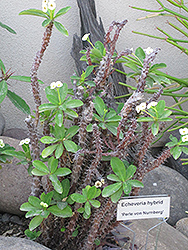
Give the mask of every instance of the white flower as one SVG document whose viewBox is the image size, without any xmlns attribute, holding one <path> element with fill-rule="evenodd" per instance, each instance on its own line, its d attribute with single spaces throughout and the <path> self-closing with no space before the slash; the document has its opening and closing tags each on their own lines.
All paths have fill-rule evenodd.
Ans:
<svg viewBox="0 0 188 250">
<path fill-rule="evenodd" d="M 139 105 L 140 106 L 140 110 L 145 110 L 146 108 L 146 103 L 144 102 Z"/>
<path fill-rule="evenodd" d="M 56 87 L 56 82 L 52 82 L 50 85 L 50 89 L 55 89 Z"/>
<path fill-rule="evenodd" d="M 184 135 L 182 138 L 182 142 L 184 142 L 188 141 L 188 135 Z"/>
<path fill-rule="evenodd" d="M 82 41 L 87 41 L 88 37 L 89 37 L 90 33 L 85 34 L 82 38 Z"/>
<path fill-rule="evenodd" d="M 0 139 L 0 148 L 3 148 L 5 145 L 2 139 Z"/>
<path fill-rule="evenodd" d="M 41 202 L 40 205 L 45 208 L 49 207 L 48 206 L 48 204 L 44 202 Z"/>
<path fill-rule="evenodd" d="M 136 106 L 136 110 L 138 114 L 141 110 L 140 109 L 140 105 Z"/>
<path fill-rule="evenodd" d="M 21 140 L 19 144 L 20 145 L 21 145 L 25 144 L 25 140 Z"/>
<path fill-rule="evenodd" d="M 147 109 L 151 109 L 149 108 L 153 107 L 157 105 L 157 102 L 153 101 L 147 105 Z"/>
<path fill-rule="evenodd" d="M 42 3 L 42 4 L 46 4 L 47 5 L 48 4 L 48 0 L 43 0 Z"/>
<path fill-rule="evenodd" d="M 54 10 L 56 7 L 56 3 L 54 1 L 50 0 L 48 3 L 48 9 L 50 10 Z"/>
<path fill-rule="evenodd" d="M 104 184 L 105 184 L 105 180 L 103 179 L 101 179 L 101 183 Z"/>
<path fill-rule="evenodd" d="M 182 135 L 187 135 L 188 133 L 188 128 L 181 128 L 180 130 L 179 128 L 179 133 Z"/>
<path fill-rule="evenodd" d="M 144 49 L 144 52 L 149 55 L 150 54 L 154 51 L 153 50 L 151 47 L 146 48 L 148 49 Z"/>
<path fill-rule="evenodd" d="M 61 87 L 64 85 L 60 82 L 62 81 L 57 81 L 56 83 L 56 87 L 60 88 Z"/>
<path fill-rule="evenodd" d="M 43 12 L 47 12 L 48 8 L 47 4 L 46 3 L 42 3 L 42 10 Z"/>
<path fill-rule="evenodd" d="M 95 187 L 98 188 L 102 186 L 102 183 L 100 181 L 96 181 L 95 183 Z"/>
<path fill-rule="evenodd" d="M 27 137 L 24 141 L 25 144 L 29 144 L 30 143 L 30 139 L 28 138 Z"/>
</svg>

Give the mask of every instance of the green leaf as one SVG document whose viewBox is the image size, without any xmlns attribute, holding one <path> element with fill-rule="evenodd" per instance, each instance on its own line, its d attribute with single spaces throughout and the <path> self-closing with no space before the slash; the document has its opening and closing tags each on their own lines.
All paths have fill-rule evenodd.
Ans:
<svg viewBox="0 0 188 250">
<path fill-rule="evenodd" d="M 102 55 L 103 55 L 104 50 L 104 46 L 102 42 L 98 41 L 96 41 L 95 44 L 95 48 L 99 50 Z"/>
<path fill-rule="evenodd" d="M 178 146 L 175 147 L 170 150 L 170 151 L 176 161 L 178 158 L 179 158 L 182 152 L 181 148 Z"/>
<path fill-rule="evenodd" d="M 35 210 L 31 210 L 27 212 L 25 216 L 26 218 L 33 217 L 39 215 L 40 215 L 43 210 L 41 209 L 42 210 L 33 209 Z"/>
<path fill-rule="evenodd" d="M 178 143 L 178 139 L 171 134 L 170 133 L 169 139 L 175 143 L 177 144 Z"/>
<path fill-rule="evenodd" d="M 57 108 L 57 105 L 55 105 L 50 103 L 46 103 L 39 106 L 39 111 L 40 113 L 45 111 L 52 110 Z"/>
<path fill-rule="evenodd" d="M 49 205 L 50 205 L 53 195 L 53 191 L 50 192 L 46 194 L 43 192 L 40 197 L 41 201 L 42 201 L 48 204 Z"/>
<path fill-rule="evenodd" d="M 3 101 L 7 94 L 8 89 L 7 84 L 4 80 L 0 82 L 0 103 Z"/>
<path fill-rule="evenodd" d="M 73 193 L 71 196 L 71 197 L 75 202 L 80 203 L 85 203 L 87 200 L 87 198 L 82 195 L 77 193 Z"/>
<path fill-rule="evenodd" d="M 42 26 L 45 27 L 51 22 L 51 19 L 47 18 L 49 19 L 47 19 L 42 22 Z"/>
<path fill-rule="evenodd" d="M 69 168 L 63 167 L 65 168 L 58 168 L 54 174 L 57 176 L 64 176 L 68 175 L 72 172 Z"/>
<path fill-rule="evenodd" d="M 126 180 L 131 179 L 134 175 L 136 171 L 137 168 L 135 167 L 137 166 L 131 165 L 127 168 L 126 173 Z"/>
<path fill-rule="evenodd" d="M 59 140 L 55 138 L 50 136 L 43 136 L 40 140 L 41 142 L 45 144 L 49 144 L 54 143 L 58 141 Z"/>
<path fill-rule="evenodd" d="M 77 118 L 78 116 L 78 114 L 74 111 L 70 109 L 67 108 L 65 111 L 65 113 L 69 115 L 70 117 Z"/>
<path fill-rule="evenodd" d="M 139 117 L 137 120 L 137 122 L 151 122 L 155 120 L 151 117 Z"/>
<path fill-rule="evenodd" d="M 4 64 L 0 58 L 0 68 L 3 72 L 5 74 L 6 73 L 6 69 Z"/>
<path fill-rule="evenodd" d="M 55 190 L 57 192 L 60 194 L 64 193 L 63 192 L 63 188 L 60 182 L 55 174 L 53 174 L 49 176 L 49 180 L 50 179 Z"/>
<path fill-rule="evenodd" d="M 125 181 L 126 179 L 126 169 L 123 163 L 120 159 L 116 157 L 112 157 L 110 163 L 112 167 L 113 172 L 119 177 L 121 181 Z"/>
<path fill-rule="evenodd" d="M 117 122 L 121 121 L 121 116 L 117 115 L 114 115 L 113 117 L 106 119 L 108 118 L 105 118 L 107 122 L 114 122 L 119 121 Z"/>
<path fill-rule="evenodd" d="M 155 124 L 154 122 L 151 126 L 152 133 L 154 136 L 158 134 L 159 128 L 159 124 L 157 121 Z"/>
<path fill-rule="evenodd" d="M 103 189 L 102 194 L 103 197 L 109 197 L 110 196 L 116 192 L 122 187 L 122 184 L 123 183 L 119 182 L 108 186 Z"/>
<path fill-rule="evenodd" d="M 132 187 L 129 183 L 129 181 L 125 182 L 123 184 L 123 190 L 126 195 L 128 195 L 131 191 Z"/>
<path fill-rule="evenodd" d="M 51 89 L 50 86 L 46 87 L 45 90 L 46 96 L 50 103 L 51 102 L 53 104 L 58 105 L 59 103 L 58 94 L 56 90 L 55 89 Z"/>
<path fill-rule="evenodd" d="M 162 100 L 161 101 L 160 100 L 156 106 L 157 112 L 158 110 L 158 116 L 160 117 L 164 112 L 165 106 L 165 102 L 166 101 Z"/>
<path fill-rule="evenodd" d="M 31 83 L 31 77 L 25 76 L 21 76 L 17 75 L 19 76 L 10 76 L 10 79 L 19 80 L 17 81 L 27 82 Z M 38 83 L 43 84 L 45 83 L 43 82 L 42 81 L 38 79 L 38 81 L 37 79 Z"/>
<path fill-rule="evenodd" d="M 40 10 L 36 9 L 30 9 L 28 10 L 24 10 L 19 13 L 19 15 L 32 15 L 46 18 L 47 16 L 48 15 L 44 12 Z"/>
<path fill-rule="evenodd" d="M 135 52 L 135 55 L 143 62 L 145 58 L 145 54 L 144 50 L 140 47 L 138 47 Z"/>
<path fill-rule="evenodd" d="M 181 150 L 184 152 L 182 153 L 188 154 L 188 148 L 186 147 L 181 147 Z"/>
<path fill-rule="evenodd" d="M 92 124 L 89 124 L 86 129 L 88 133 L 89 132 L 92 132 L 93 130 Z"/>
<path fill-rule="evenodd" d="M 85 207 L 85 213 L 89 215 L 91 214 L 91 206 L 89 202 L 87 201 L 85 204 L 84 209 Z"/>
<path fill-rule="evenodd" d="M 112 181 L 121 182 L 120 178 L 117 176 L 113 174 L 111 174 L 107 176 L 107 180 L 108 179 Z"/>
<path fill-rule="evenodd" d="M 40 199 L 34 196 L 30 196 L 28 199 L 29 203 L 36 208 L 37 208 L 41 209 L 42 207 L 40 204 L 41 200 L 40 202 Z"/>
<path fill-rule="evenodd" d="M 89 200 L 94 198 L 97 191 L 97 188 L 94 186 L 93 186 L 89 188 L 87 193 L 87 197 Z"/>
<path fill-rule="evenodd" d="M 28 229 L 24 231 L 25 235 L 31 240 L 34 240 L 40 236 L 42 232 L 38 231 L 38 232 L 35 231 L 33 232 Z"/>
<path fill-rule="evenodd" d="M 42 222 L 43 220 L 43 216 L 42 218 L 39 214 L 38 216 L 34 217 L 29 224 L 29 230 L 31 231 L 38 227 Z"/>
<path fill-rule="evenodd" d="M 72 141 L 68 140 L 64 140 L 63 143 L 67 151 L 70 152 L 76 153 L 78 149 L 77 150 L 77 145 Z"/>
<path fill-rule="evenodd" d="M 149 71 L 155 70 L 167 67 L 165 63 L 160 63 L 158 64 L 154 64 L 152 67 L 151 66 Z"/>
<path fill-rule="evenodd" d="M 95 48 L 93 49 L 91 49 L 91 53 L 96 57 L 100 59 L 103 57 L 102 53 L 100 52 L 101 51 Z"/>
<path fill-rule="evenodd" d="M 39 171 L 38 169 L 34 169 L 30 172 L 34 175 L 37 176 L 44 176 L 48 174 L 45 172 Z"/>
<path fill-rule="evenodd" d="M 35 207 L 28 202 L 24 203 L 23 203 L 20 208 L 21 211 L 30 211 L 35 209 Z"/>
<path fill-rule="evenodd" d="M 64 138 L 65 134 L 65 128 L 63 124 L 60 128 L 56 123 L 54 129 L 53 133 L 55 137 L 62 140 Z"/>
<path fill-rule="evenodd" d="M 81 100 L 77 99 L 72 99 L 74 100 L 70 100 L 65 102 L 66 106 L 66 107 L 70 109 L 79 107 L 83 105 L 83 102 Z"/>
<path fill-rule="evenodd" d="M 110 196 L 112 197 L 110 197 L 113 203 L 117 203 L 117 202 L 121 197 L 123 192 L 123 188 L 121 187 L 120 189 L 113 194 Z"/>
<path fill-rule="evenodd" d="M 24 160 L 25 159 L 25 155 L 24 152 L 20 151 L 10 150 L 4 150 L 3 153 L 17 158 L 20 160 Z"/>
<path fill-rule="evenodd" d="M 61 202 L 57 202 L 57 205 L 59 209 L 64 210 L 62 209 L 66 208 L 67 205 L 68 207 L 68 203 L 65 201 L 66 202 L 62 201 Z"/>
<path fill-rule="evenodd" d="M 8 31 L 13 34 L 17 34 L 16 33 L 13 29 L 6 25 L 1 22 L 0 21 L 0 25 L 3 29 L 4 28 Z"/>
<path fill-rule="evenodd" d="M 37 169 L 42 172 L 44 172 L 48 174 L 50 173 L 50 172 L 47 166 L 42 162 L 38 160 L 34 160 L 33 162 L 33 166 Z"/>
<path fill-rule="evenodd" d="M 60 23 L 56 21 L 54 21 L 54 24 L 58 31 L 60 31 L 63 35 L 68 36 L 69 35 L 67 29 Z"/>
<path fill-rule="evenodd" d="M 63 188 L 62 198 L 66 198 L 68 196 L 70 188 L 70 181 L 68 179 L 64 179 L 61 183 L 61 184 Z"/>
<path fill-rule="evenodd" d="M 58 110 L 55 117 L 55 122 L 60 128 L 63 124 L 63 112 L 60 110 Z"/>
<path fill-rule="evenodd" d="M 89 200 L 90 203 L 93 207 L 98 208 L 100 207 L 101 203 L 97 200 Z"/>
<path fill-rule="evenodd" d="M 69 6 L 66 7 L 61 9 L 56 13 L 56 14 L 54 18 L 54 19 L 58 17 L 67 13 L 71 7 Z"/>
<path fill-rule="evenodd" d="M 54 152 L 54 151 L 57 147 L 57 143 L 56 145 L 53 145 L 49 146 L 42 151 L 42 157 L 45 158 L 47 157 Z"/>
<path fill-rule="evenodd" d="M 102 98 L 99 97 L 99 96 L 95 96 L 97 97 L 93 100 L 94 106 L 97 112 L 100 116 L 103 116 L 104 114 L 105 108 L 106 108 L 104 103 L 102 99 Z"/>
<path fill-rule="evenodd" d="M 53 206 L 52 206 L 48 208 L 48 212 L 49 210 L 53 215 L 64 218 L 71 217 L 72 215 L 72 211 L 70 207 L 70 206 L 65 207 L 63 210 L 62 210 L 57 207 L 57 205 Z"/>
<path fill-rule="evenodd" d="M 62 104 L 65 99 L 68 93 L 68 85 L 65 83 L 63 83 L 63 86 L 59 88 L 59 92 L 61 101 Z"/>
<path fill-rule="evenodd" d="M 84 219 L 89 219 L 90 215 L 88 215 L 85 211 L 83 214 Z"/>
<path fill-rule="evenodd" d="M 160 118 L 166 118 L 172 114 L 172 111 L 168 110 L 166 110 L 163 112 L 164 113 L 159 116 L 160 120 L 162 119 Z"/>
<path fill-rule="evenodd" d="M 56 149 L 55 154 L 56 159 L 58 159 L 62 156 L 64 149 L 63 145 L 62 144 L 61 142 L 60 144 L 58 144 Z"/>
<path fill-rule="evenodd" d="M 90 67 L 89 65 L 86 69 L 85 74 L 85 78 L 89 76 L 93 71 L 94 67 L 92 64 Z"/>
<path fill-rule="evenodd" d="M 66 139 L 70 139 L 71 138 L 78 132 L 79 128 L 80 127 L 75 125 L 71 127 L 66 131 L 65 135 Z"/>
<path fill-rule="evenodd" d="M 76 210 L 80 213 L 84 213 L 85 209 L 82 207 Z"/>
<path fill-rule="evenodd" d="M 9 89 L 7 92 L 7 96 L 14 105 L 20 110 L 24 113 L 28 115 L 30 115 L 31 114 L 30 109 L 26 102 L 20 97 L 13 92 L 12 93 Z"/>
<path fill-rule="evenodd" d="M 128 183 L 126 184 L 130 184 L 132 187 L 136 187 L 143 188 L 144 186 L 145 185 L 141 182 L 137 180 L 130 180 L 126 182 Z"/>
</svg>

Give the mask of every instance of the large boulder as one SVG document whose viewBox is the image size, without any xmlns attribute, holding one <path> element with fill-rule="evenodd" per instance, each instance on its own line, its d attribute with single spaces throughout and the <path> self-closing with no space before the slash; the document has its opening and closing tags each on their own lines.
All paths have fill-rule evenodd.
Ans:
<svg viewBox="0 0 188 250">
<path fill-rule="evenodd" d="M 188 249 L 188 238 L 181 233 L 173 227 L 166 223 L 163 223 L 160 229 L 160 225 L 157 227 L 152 229 L 149 233 L 148 238 L 147 247 L 146 249 L 169 250 L 184 250 Z M 146 238 L 148 230 L 152 228 L 154 226 L 161 222 L 160 220 L 156 219 L 148 219 L 142 220 L 133 220 L 129 226 L 129 228 L 135 232 L 135 245 L 138 247 L 133 249 L 145 249 Z M 132 242 L 133 238 L 133 232 L 128 230 L 121 225 L 119 225 L 116 229 L 115 236 L 120 242 L 123 236 L 129 238 Z M 157 248 L 155 248 L 156 241 L 157 239 Z M 133 248 L 129 248 L 125 247 L 125 249 L 131 249 Z M 159 231 L 159 236 L 158 234 Z"/>
<path fill-rule="evenodd" d="M 50 250 L 50 249 L 46 247 L 31 240 L 23 239 L 25 238 L 10 237 L 6 237 L 0 236 L 0 249 L 3 250 Z"/>
<path fill-rule="evenodd" d="M 166 194 L 170 195 L 171 199 L 170 217 L 168 221 L 169 224 L 173 225 L 177 224 L 175 223 L 182 218 L 186 217 L 186 215 L 185 211 L 187 210 L 188 206 L 188 180 L 176 171 L 168 167 L 164 166 L 160 166 L 146 174 L 143 180 L 144 188 L 140 190 L 140 195 L 157 195 Z"/>
<path fill-rule="evenodd" d="M 180 220 L 176 223 L 176 229 L 180 231 L 182 233 L 187 237 L 188 237 L 188 217 L 184 218 Z"/>
<path fill-rule="evenodd" d="M 19 209 L 22 203 L 27 202 L 29 196 L 31 192 L 31 187 L 32 177 L 28 175 L 27 169 L 22 165 L 18 165 L 16 164 L 20 161 L 14 158 L 10 164 L 5 164 L 1 165 L 4 167 L 0 170 L 0 211 L 19 215 L 23 213 L 19 210 Z M 14 147 L 17 151 L 22 150 L 21 146 L 19 146 L 19 140 L 7 137 L 0 136 L 0 139 L 3 139 L 4 143 L 6 143 Z"/>
<path fill-rule="evenodd" d="M 8 137 L 14 138 L 20 140 L 24 139 L 28 137 L 28 131 L 24 129 L 18 128 L 10 128 L 12 129 L 8 129 L 4 131 L 2 135 Z"/>
</svg>

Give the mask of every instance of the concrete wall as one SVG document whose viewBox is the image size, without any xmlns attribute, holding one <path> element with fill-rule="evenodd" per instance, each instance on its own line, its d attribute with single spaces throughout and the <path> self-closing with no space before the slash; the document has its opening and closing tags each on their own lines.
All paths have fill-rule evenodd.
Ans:
<svg viewBox="0 0 188 250">
<path fill-rule="evenodd" d="M 173 31 L 167 25 L 166 21 L 171 19 L 164 17 L 149 19 L 142 21 L 136 21 L 137 18 L 146 15 L 146 13 L 131 9 L 128 5 L 157 9 L 159 5 L 153 0 L 133 0 L 95 0 L 98 15 L 102 18 L 105 29 L 107 29 L 110 24 L 113 20 L 119 20 L 128 19 L 128 23 L 121 34 L 117 49 L 119 51 L 125 48 L 136 48 L 140 46 L 144 48 L 151 47 L 161 47 L 162 50 L 157 58 L 156 62 L 165 62 L 169 67 L 164 71 L 179 77 L 188 77 L 187 68 L 187 57 L 177 49 L 168 44 L 163 41 L 153 39 L 133 34 L 132 30 L 140 31 L 156 35 L 160 35 L 154 27 L 158 26 L 170 32 Z M 17 35 L 13 35 L 5 30 L 0 28 L 1 37 L 0 48 L 0 57 L 5 64 L 7 69 L 11 68 L 15 75 L 25 75 L 29 76 L 31 67 L 35 53 L 39 50 L 44 29 L 41 25 L 43 20 L 39 17 L 27 16 L 19 16 L 18 13 L 24 9 L 35 8 L 41 9 L 41 0 L 26 0 L 22 1 L 14 0 L 5 1 L 1 0 L 1 21 L 16 30 Z M 79 11 L 77 5 L 76 0 L 72 1 L 66 0 L 60 1 L 56 0 L 57 6 L 57 10 L 68 5 L 72 6 L 71 10 L 65 15 L 60 17 L 58 21 L 62 22 L 69 31 L 69 38 L 65 37 L 54 29 L 50 45 L 45 54 L 44 59 L 38 73 L 39 78 L 46 83 L 41 88 L 41 93 L 43 93 L 43 100 L 45 100 L 44 95 L 44 87 L 48 86 L 53 81 L 61 80 L 70 84 L 69 78 L 73 72 L 75 68 L 73 60 L 70 55 L 73 33 L 80 33 L 80 28 Z M 1 110 L 6 120 L 6 128 L 21 127 L 25 127 L 24 123 L 25 115 L 16 109 L 6 97 L 1 106 Z M 14 91 L 21 96 L 31 105 L 31 110 L 35 109 L 32 97 L 30 94 L 30 88 L 29 84 L 16 81 L 8 81 L 10 85 L 10 89 Z"/>
</svg>

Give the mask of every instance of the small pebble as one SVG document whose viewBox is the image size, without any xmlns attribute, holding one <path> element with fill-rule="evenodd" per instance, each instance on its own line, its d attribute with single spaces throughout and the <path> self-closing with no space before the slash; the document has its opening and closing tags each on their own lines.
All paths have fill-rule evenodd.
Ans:
<svg viewBox="0 0 188 250">
<path fill-rule="evenodd" d="M 2 218 L 2 222 L 5 223 L 9 222 L 10 220 L 11 215 L 7 213 L 6 213 L 4 214 L 3 214 Z"/>
<path fill-rule="evenodd" d="M 23 224 L 21 220 L 18 216 L 14 215 L 12 217 L 11 215 L 10 222 L 11 222 L 15 224 L 22 225 Z"/>
</svg>

